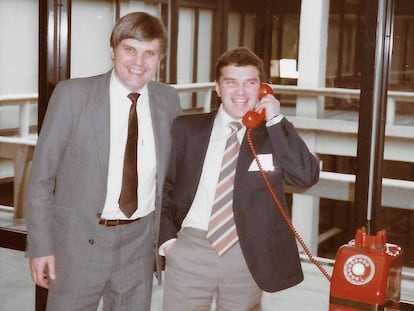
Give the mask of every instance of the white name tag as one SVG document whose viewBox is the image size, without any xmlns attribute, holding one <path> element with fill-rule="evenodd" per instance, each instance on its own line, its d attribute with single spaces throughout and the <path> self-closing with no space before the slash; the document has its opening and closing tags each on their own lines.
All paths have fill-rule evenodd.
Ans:
<svg viewBox="0 0 414 311">
<path fill-rule="evenodd" d="M 275 168 L 273 164 L 273 158 L 272 154 L 258 154 L 257 156 L 260 163 L 264 171 L 273 171 Z M 259 168 L 257 163 L 255 159 L 253 159 L 252 163 L 251 163 L 249 168 L 248 171 L 259 171 Z"/>
</svg>

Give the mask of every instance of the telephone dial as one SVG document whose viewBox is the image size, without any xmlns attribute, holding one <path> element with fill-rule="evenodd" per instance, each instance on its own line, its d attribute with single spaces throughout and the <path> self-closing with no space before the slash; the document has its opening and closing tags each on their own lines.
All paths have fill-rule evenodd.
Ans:
<svg viewBox="0 0 414 311">
<path fill-rule="evenodd" d="M 332 279 L 330 289 L 330 300 L 329 311 L 367 310 L 399 310 L 403 261 L 403 251 L 401 247 L 395 244 L 387 243 L 385 230 L 380 230 L 374 235 L 369 235 L 365 227 L 356 230 L 355 238 L 338 249 L 333 270 Z"/>
<path fill-rule="evenodd" d="M 332 277 L 312 255 L 310 251 L 294 227 L 289 217 L 276 196 L 258 157 L 251 138 L 251 131 L 262 123 L 265 117 L 265 109 L 260 112 L 248 111 L 242 120 L 247 129 L 246 133 L 247 141 L 253 156 L 259 168 L 260 173 L 277 208 L 309 259 L 322 273 L 330 283 L 330 292 L 329 311 L 383 310 L 398 310 L 400 302 L 401 280 L 403 261 L 403 250 L 398 245 L 387 243 L 385 230 L 381 230 L 375 235 L 369 235 L 364 227 L 356 231 L 355 239 L 339 248 L 335 260 Z M 260 85 L 259 100 L 268 94 L 273 94 L 273 90 L 270 85 L 264 83 Z"/>
</svg>

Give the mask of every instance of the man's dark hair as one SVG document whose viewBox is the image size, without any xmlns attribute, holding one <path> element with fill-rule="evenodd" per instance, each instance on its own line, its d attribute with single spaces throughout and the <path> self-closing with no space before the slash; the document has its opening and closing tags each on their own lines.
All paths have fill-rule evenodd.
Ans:
<svg viewBox="0 0 414 311">
<path fill-rule="evenodd" d="M 216 63 L 215 70 L 215 80 L 218 82 L 222 74 L 222 68 L 231 65 L 238 67 L 245 66 L 253 66 L 257 68 L 259 72 L 259 78 L 262 83 L 264 76 L 263 61 L 253 52 L 249 49 L 245 47 L 239 47 L 232 50 L 227 51 L 220 56 Z"/>
</svg>

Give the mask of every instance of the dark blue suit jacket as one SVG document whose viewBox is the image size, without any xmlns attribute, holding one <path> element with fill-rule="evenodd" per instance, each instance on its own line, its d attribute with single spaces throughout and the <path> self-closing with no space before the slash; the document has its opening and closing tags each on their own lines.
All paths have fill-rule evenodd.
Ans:
<svg viewBox="0 0 414 311">
<path fill-rule="evenodd" d="M 294 236 L 278 210 L 259 172 L 247 170 L 254 159 L 245 136 L 242 143 L 238 160 L 235 179 L 233 208 L 240 245 L 251 274 L 260 288 L 268 292 L 275 292 L 295 285 L 304 280 Z M 170 239 L 175 238 L 190 208 L 198 186 L 216 112 L 206 114 L 186 115 L 179 116 L 175 121 L 172 128 L 172 147 L 166 181 L 164 185 L 159 245 Z M 287 212 L 287 204 L 284 192 L 284 183 L 301 188 L 310 187 L 319 180 L 319 165 L 317 160 L 311 153 L 290 122 L 284 117 L 280 123 L 267 128 L 263 124 L 250 132 L 257 154 L 272 154 L 275 169 L 267 173 L 272 189 Z"/>
</svg>

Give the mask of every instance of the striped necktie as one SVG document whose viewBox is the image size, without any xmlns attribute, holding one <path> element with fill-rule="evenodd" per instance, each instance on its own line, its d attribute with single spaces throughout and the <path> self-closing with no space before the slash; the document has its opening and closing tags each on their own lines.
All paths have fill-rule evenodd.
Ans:
<svg viewBox="0 0 414 311">
<path fill-rule="evenodd" d="M 238 239 L 233 214 L 233 188 L 237 161 L 240 145 L 237 137 L 237 133 L 241 126 L 240 122 L 231 122 L 229 125 L 232 131 L 229 138 L 227 139 L 224 156 L 222 161 L 221 170 L 218 181 L 217 188 L 213 205 L 208 229 L 207 238 L 219 256 L 225 253 L 230 247 L 236 243 Z"/>
<path fill-rule="evenodd" d="M 138 186 L 137 163 L 137 150 L 138 128 L 138 120 L 136 111 L 137 101 L 140 95 L 137 93 L 130 93 L 128 96 L 132 103 L 130 107 L 129 115 L 127 143 L 126 144 L 124 158 L 123 174 L 121 191 L 119 199 L 119 207 L 124 214 L 128 217 L 131 217 L 133 213 L 137 210 L 137 190 Z"/>
</svg>

